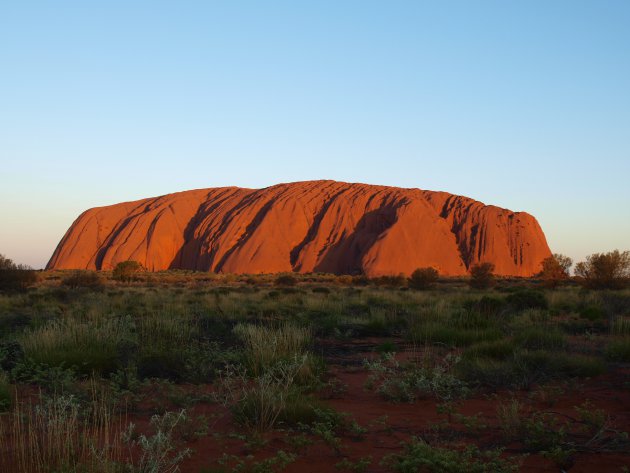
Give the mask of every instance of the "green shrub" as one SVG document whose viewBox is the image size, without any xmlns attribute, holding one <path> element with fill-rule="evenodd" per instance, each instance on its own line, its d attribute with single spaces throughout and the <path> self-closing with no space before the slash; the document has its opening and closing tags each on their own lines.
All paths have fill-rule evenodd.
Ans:
<svg viewBox="0 0 630 473">
<path fill-rule="evenodd" d="M 543 292 L 527 289 L 517 291 L 507 296 L 506 301 L 512 309 L 518 312 L 528 309 L 548 309 L 548 302 Z"/>
<path fill-rule="evenodd" d="M 454 375 L 455 369 L 460 360 L 450 355 L 430 366 L 423 366 L 413 363 L 399 363 L 392 352 L 384 355 L 384 359 L 370 362 L 366 360 L 364 364 L 371 373 L 366 382 L 366 387 L 375 391 L 388 400 L 396 402 L 412 402 L 419 398 L 428 397 L 435 397 L 442 400 L 449 400 L 466 396 L 469 392 L 465 383 Z"/>
<path fill-rule="evenodd" d="M 491 327 L 487 328 L 463 328 L 454 326 L 443 322 L 441 323 L 432 322 L 421 325 L 412 331 L 412 339 L 421 343 L 434 343 L 457 347 L 462 347 L 467 346 L 484 341 L 496 340 L 502 337 L 502 333 L 499 329 Z"/>
<path fill-rule="evenodd" d="M 529 373 L 540 379 L 544 380 L 557 378 L 588 377 L 592 377 L 603 373 L 605 368 L 601 360 L 591 357 L 582 355 L 551 352 L 540 350 L 533 351 L 523 351 L 516 359 L 517 366 L 523 373 Z"/>
<path fill-rule="evenodd" d="M 24 351 L 22 347 L 18 342 L 9 340 L 10 341 L 0 342 L 0 369 L 9 372 L 19 363 L 23 361 L 24 357 Z"/>
<path fill-rule="evenodd" d="M 483 357 L 465 357 L 457 369 L 458 376 L 472 384 L 478 384 L 495 388 L 509 387 L 514 388 L 528 388 L 533 384 L 556 379 L 590 377 L 598 375 L 604 372 L 604 366 L 600 359 L 585 356 L 538 350 L 531 351 L 526 350 L 514 352 L 513 356 L 505 359 L 494 359 Z"/>
<path fill-rule="evenodd" d="M 519 463 L 501 458 L 502 450 L 491 450 L 482 452 L 475 446 L 468 446 L 463 450 L 435 447 L 428 444 L 421 439 L 414 438 L 409 442 L 404 444 L 404 452 L 400 454 L 395 454 L 385 457 L 383 463 L 388 466 L 394 471 L 400 473 L 416 473 L 420 472 L 443 473 L 510 473 L 519 471 Z"/>
<path fill-rule="evenodd" d="M 507 359 L 513 356 L 516 347 L 512 341 L 505 339 L 500 339 L 498 340 L 483 342 L 472 345 L 463 352 L 463 357 L 466 359 L 472 359 L 481 357 L 499 360 Z"/>
<path fill-rule="evenodd" d="M 278 286 L 295 286 L 298 282 L 296 277 L 291 274 L 283 274 L 278 276 L 275 280 L 275 285 Z"/>
<path fill-rule="evenodd" d="M 464 301 L 463 306 L 468 312 L 478 313 L 487 317 L 494 317 L 499 315 L 503 311 L 506 306 L 505 299 L 485 295 L 479 299 L 475 299 Z"/>
<path fill-rule="evenodd" d="M 469 286 L 475 289 L 487 289 L 495 284 L 495 277 L 493 273 L 495 268 L 494 264 L 485 262 L 473 265 L 469 271 L 470 273 Z"/>
<path fill-rule="evenodd" d="M 606 348 L 606 354 L 607 358 L 613 361 L 626 362 L 630 362 L 630 338 L 621 338 L 623 339 L 615 340 L 611 341 Z"/>
<path fill-rule="evenodd" d="M 131 260 L 120 262 L 116 265 L 112 273 L 112 278 L 117 281 L 128 282 L 138 279 L 139 274 L 145 270 L 143 266 L 139 262 Z"/>
<path fill-rule="evenodd" d="M 435 268 L 429 267 L 424 268 L 419 268 L 413 271 L 413 272 L 408 280 L 408 286 L 413 289 L 424 290 L 432 288 L 438 280 L 439 276 L 438 272 Z"/>
<path fill-rule="evenodd" d="M 584 307 L 579 310 L 579 314 L 580 318 L 585 319 L 591 321 L 595 321 L 605 319 L 606 315 L 604 311 L 601 308 L 593 306 L 587 306 L 589 307 Z"/>
<path fill-rule="evenodd" d="M 231 410 L 235 420 L 240 424 L 252 430 L 265 431 L 274 427 L 283 419 L 287 420 L 295 415 L 298 410 L 302 413 L 309 410 L 309 400 L 304 399 L 303 389 L 297 385 L 297 379 L 307 360 L 306 355 L 289 360 L 278 362 L 253 379 L 249 379 L 246 372 L 234 366 L 227 366 L 221 375 L 216 396 L 219 401 Z"/>
<path fill-rule="evenodd" d="M 530 327 L 522 330 L 515 335 L 514 339 L 517 344 L 524 348 L 529 349 L 558 350 L 562 349 L 566 344 L 565 336 L 562 332 L 556 329 L 547 327 Z"/>
</svg>

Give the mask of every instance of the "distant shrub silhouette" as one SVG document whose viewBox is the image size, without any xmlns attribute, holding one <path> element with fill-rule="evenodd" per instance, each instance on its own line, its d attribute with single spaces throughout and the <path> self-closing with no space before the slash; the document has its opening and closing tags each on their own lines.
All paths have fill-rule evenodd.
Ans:
<svg viewBox="0 0 630 473">
<path fill-rule="evenodd" d="M 572 259 L 564 255 L 556 253 L 544 259 L 542 263 L 542 270 L 539 276 L 543 281 L 543 283 L 546 287 L 553 288 L 557 287 L 561 282 L 568 279 L 570 269 L 573 263 Z"/>
<path fill-rule="evenodd" d="M 596 253 L 587 257 L 586 261 L 578 263 L 575 269 L 575 273 L 579 282 L 587 288 L 596 289 L 618 289 L 628 285 L 630 281 L 630 251 L 620 252 L 616 250 L 608 253 Z"/>
<path fill-rule="evenodd" d="M 22 264 L 17 265 L 10 259 L 0 254 L 0 291 L 12 292 L 13 291 L 21 291 L 26 289 L 30 286 L 37 282 L 37 273 L 30 267 Z"/>
<path fill-rule="evenodd" d="M 103 284 L 101 279 L 96 271 L 88 271 L 78 270 L 70 273 L 62 279 L 61 284 L 70 288 L 73 289 L 81 288 L 98 289 L 102 288 Z"/>
<path fill-rule="evenodd" d="M 473 265 L 470 269 L 470 277 L 469 284 L 472 288 L 479 289 L 485 289 L 493 286 L 495 282 L 495 277 L 493 272 L 495 268 L 494 264 L 486 262 Z"/>
<path fill-rule="evenodd" d="M 137 279 L 139 273 L 143 272 L 144 268 L 139 262 L 132 260 L 127 260 L 129 261 L 124 261 L 117 264 L 113 271 L 112 278 L 115 280 L 125 282 L 129 282 Z"/>
<path fill-rule="evenodd" d="M 402 274 L 398 275 L 385 275 L 374 278 L 373 281 L 377 286 L 392 287 L 400 287 L 406 285 L 406 280 L 405 275 Z"/>
<path fill-rule="evenodd" d="M 437 281 L 439 277 L 439 273 L 435 268 L 431 267 L 425 267 L 414 270 L 408 280 L 408 286 L 413 289 L 422 290 L 429 289 L 434 286 Z"/>
<path fill-rule="evenodd" d="M 290 274 L 280 274 L 275 280 L 275 285 L 280 286 L 293 286 L 297 284 L 297 278 L 294 276 Z"/>
</svg>

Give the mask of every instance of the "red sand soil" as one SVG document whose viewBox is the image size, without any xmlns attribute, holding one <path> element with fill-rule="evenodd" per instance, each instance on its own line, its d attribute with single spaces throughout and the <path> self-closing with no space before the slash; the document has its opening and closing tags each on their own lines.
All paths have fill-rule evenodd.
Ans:
<svg viewBox="0 0 630 473">
<path fill-rule="evenodd" d="M 229 273 L 324 272 L 342 274 L 363 273 L 371 277 L 388 274 L 409 274 L 418 267 L 434 267 L 444 276 L 464 275 L 472 264 L 483 262 L 494 263 L 497 275 L 530 276 L 540 271 L 542 262 L 550 253 L 543 231 L 534 217 L 524 212 L 514 212 L 450 193 L 330 181 L 308 181 L 274 186 L 257 190 L 232 187 L 194 190 L 87 210 L 73 223 L 62 239 L 48 264 L 47 269 L 111 269 L 120 261 L 137 260 L 150 270 L 185 269 Z"/>
<path fill-rule="evenodd" d="M 341 449 L 338 453 L 319 438 L 308 434 L 313 443 L 300 450 L 296 460 L 281 471 L 289 473 L 336 473 L 349 470 L 334 467 L 345 458 L 354 462 L 362 458 L 371 457 L 372 463 L 365 471 L 373 473 L 383 473 L 390 471 L 379 463 L 386 455 L 402 452 L 401 444 L 416 435 L 434 445 L 435 436 L 431 427 L 448 419 L 448 414 L 438 413 L 436 399 L 421 399 L 411 403 L 388 403 L 376 393 L 365 388 L 368 372 L 361 366 L 362 360 L 377 357 L 373 351 L 363 351 L 367 346 L 374 347 L 384 341 L 376 338 L 342 343 L 332 341 L 327 351 L 334 351 L 335 342 L 340 349 L 338 354 L 326 358 L 330 368 L 329 376 L 346 386 L 346 390 L 333 396 L 323 394 L 321 402 L 339 412 L 346 413 L 368 431 L 360 439 L 349 433 L 341 434 Z M 575 407 L 588 401 L 593 409 L 602 409 L 608 414 L 611 426 L 620 431 L 630 432 L 630 368 L 626 365 L 614 367 L 606 374 L 595 378 L 566 383 L 551 400 L 535 394 L 537 390 L 490 393 L 478 392 L 466 400 L 456 403 L 456 412 L 468 416 L 478 416 L 488 427 L 475 435 L 453 421 L 440 436 L 452 434 L 455 441 L 485 449 L 495 448 L 502 443 L 496 415 L 497 404 L 515 398 L 537 411 L 551 411 L 560 416 L 575 415 Z M 258 462 L 276 454 L 278 450 L 293 451 L 287 439 L 299 433 L 286 431 L 276 431 L 264 433 L 259 443 L 247 444 L 254 437 L 234 422 L 226 408 L 219 404 L 201 402 L 188 409 L 188 416 L 194 419 L 202 415 L 208 419 L 208 434 L 185 444 L 194 454 L 180 465 L 182 473 L 197 473 L 219 467 L 217 460 L 226 454 L 244 458 L 250 455 Z M 621 473 L 623 467 L 630 466 L 630 450 L 618 452 L 594 453 L 578 453 L 573 456 L 573 465 L 564 471 L 572 473 Z M 150 432 L 149 421 L 151 414 L 158 409 L 178 410 L 177 406 L 164 404 L 164 392 L 158 389 L 132 414 L 126 416 L 123 423 L 133 422 L 141 432 Z M 524 459 L 520 471 L 524 473 L 556 473 L 562 470 L 550 460 L 539 454 L 531 454 Z M 213 385 L 181 387 L 199 394 L 213 392 Z M 523 453 L 523 447 L 516 442 L 505 451 L 506 457 Z M 36 396 L 35 392 L 24 387 L 21 400 Z"/>
<path fill-rule="evenodd" d="M 372 464 L 364 471 L 377 473 L 391 471 L 378 463 L 387 455 L 402 452 L 401 444 L 414 436 L 431 440 L 431 426 L 447 419 L 448 415 L 438 413 L 436 399 L 424 399 L 411 403 L 394 403 L 385 401 L 377 394 L 364 388 L 368 374 L 359 362 L 375 353 L 356 353 L 338 358 L 339 364 L 332 364 L 330 375 L 347 386 L 347 391 L 337 397 L 323 400 L 325 404 L 340 412 L 347 413 L 363 427 L 367 427 L 367 433 L 360 439 L 348 434 L 342 435 L 341 453 L 337 453 L 318 438 L 312 437 L 314 443 L 300 451 L 296 460 L 283 470 L 289 473 L 321 473 L 347 471 L 334 466 L 345 458 L 355 462 L 362 457 L 372 457 Z M 498 403 L 515 397 L 524 401 L 533 409 L 552 411 L 561 415 L 575 415 L 575 408 L 588 400 L 593 409 L 603 409 L 610 417 L 611 424 L 620 431 L 630 431 L 630 390 L 627 385 L 630 380 L 630 368 L 619 368 L 610 373 L 593 379 L 580 381 L 571 389 L 564 388 L 551 407 L 546 399 L 532 398 L 532 391 L 505 391 L 493 395 L 478 393 L 471 398 L 456 404 L 456 412 L 468 416 L 479 415 L 481 420 L 490 427 L 477 436 L 466 434 L 464 427 L 452 431 L 463 444 L 472 444 L 489 449 L 497 447 L 496 441 L 502 434 L 497 426 L 496 411 Z M 291 451 L 291 447 L 286 441 L 287 437 L 298 434 L 287 432 L 272 432 L 263 435 L 263 446 L 251 447 L 242 440 L 226 437 L 229 432 L 242 432 L 219 406 L 209 404 L 195 407 L 189 414 L 220 414 L 210 430 L 210 435 L 188 444 L 196 453 L 182 464 L 184 473 L 198 473 L 202 468 L 217 467 L 216 460 L 225 453 L 243 458 L 251 454 L 258 461 L 275 455 L 278 450 Z M 573 466 L 565 471 L 575 472 L 621 473 L 622 467 L 630 465 L 630 452 L 575 453 Z M 524 459 L 520 471 L 527 473 L 555 473 L 562 470 L 550 460 L 538 454 L 531 454 Z M 505 455 L 520 455 L 524 451 L 517 442 L 507 450 Z M 218 431 L 221 435 L 213 437 Z"/>
</svg>

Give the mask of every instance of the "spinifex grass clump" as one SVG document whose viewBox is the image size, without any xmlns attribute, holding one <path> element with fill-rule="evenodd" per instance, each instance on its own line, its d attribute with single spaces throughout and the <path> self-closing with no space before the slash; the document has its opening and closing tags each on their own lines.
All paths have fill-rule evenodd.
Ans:
<svg viewBox="0 0 630 473">
<path fill-rule="evenodd" d="M 517 344 L 524 348 L 529 349 L 559 350 L 565 347 L 566 343 L 564 334 L 556 328 L 550 327 L 529 327 L 516 334 L 514 338 Z"/>
<path fill-rule="evenodd" d="M 301 372 L 308 361 L 306 354 L 289 359 L 277 361 L 273 366 L 267 368 L 251 380 L 245 371 L 235 366 L 228 366 L 221 374 L 217 396 L 219 401 L 231 410 L 237 423 L 256 431 L 265 431 L 275 427 L 280 420 L 293 423 L 302 422 L 304 416 L 311 417 L 316 405 L 304 392 L 304 388 L 298 385 L 297 380 Z"/>
<path fill-rule="evenodd" d="M 101 373 L 108 373 L 113 371 L 117 368 L 119 343 L 128 335 L 128 325 L 125 320 L 112 318 L 108 319 L 88 320 L 83 321 L 71 318 L 52 321 L 44 326 L 25 333 L 19 340 L 27 357 L 36 363 L 54 366 L 74 367 L 83 374 L 89 374 L 94 371 Z"/>
<path fill-rule="evenodd" d="M 135 321 L 136 345 L 137 354 L 131 353 L 131 357 L 137 361 L 139 376 L 146 378 L 165 378 L 175 380 L 181 379 L 185 374 L 185 368 L 187 355 L 199 347 L 196 339 L 198 328 L 191 319 L 184 314 L 175 315 L 165 310 L 141 316 Z"/>
<path fill-rule="evenodd" d="M 289 360 L 306 355 L 308 347 L 312 340 L 312 334 L 309 328 L 288 324 L 283 324 L 275 328 L 249 324 L 238 324 L 233 330 L 245 344 L 245 353 L 249 367 L 254 375 L 259 375 L 279 362 Z"/>
</svg>

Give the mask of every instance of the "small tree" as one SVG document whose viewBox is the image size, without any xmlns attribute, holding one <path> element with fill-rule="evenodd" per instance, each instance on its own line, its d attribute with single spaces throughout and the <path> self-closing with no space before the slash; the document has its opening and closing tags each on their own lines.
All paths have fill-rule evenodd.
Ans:
<svg viewBox="0 0 630 473">
<path fill-rule="evenodd" d="M 20 264 L 16 264 L 10 259 L 0 254 L 0 291 L 21 291 L 26 289 L 37 281 L 37 274 L 31 267 Z"/>
<path fill-rule="evenodd" d="M 555 288 L 564 280 L 568 279 L 570 269 L 573 263 L 572 259 L 564 255 L 558 254 L 557 253 L 544 259 L 542 263 L 542 270 L 539 276 L 543 281 L 543 282 L 546 287 Z"/>
<path fill-rule="evenodd" d="M 495 264 L 486 262 L 487 263 L 479 263 L 472 266 L 469 271 L 471 276 L 469 281 L 469 285 L 473 288 L 478 289 L 485 289 L 490 287 L 494 285 L 495 281 L 495 276 L 493 272 L 495 268 Z"/>
<path fill-rule="evenodd" d="M 438 271 L 432 267 L 425 267 L 415 269 L 408 280 L 408 286 L 413 289 L 422 290 L 429 289 L 434 286 L 438 279 L 439 275 Z"/>
<path fill-rule="evenodd" d="M 575 270 L 576 275 L 579 281 L 586 287 L 594 289 L 617 289 L 626 286 L 630 281 L 630 251 L 620 252 L 616 250 L 608 253 L 596 253 L 587 257 L 586 261 L 577 264 Z"/>
<path fill-rule="evenodd" d="M 113 271 L 112 275 L 112 279 L 124 282 L 129 282 L 137 278 L 138 274 L 144 271 L 144 267 L 138 262 L 133 260 L 127 260 L 129 261 L 124 261 L 117 264 Z"/>
</svg>

